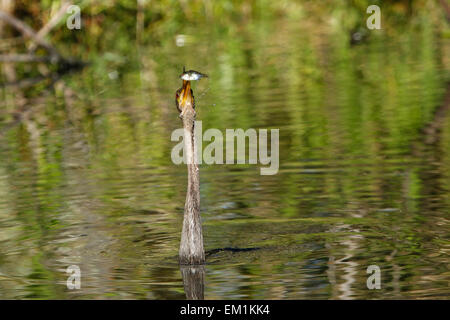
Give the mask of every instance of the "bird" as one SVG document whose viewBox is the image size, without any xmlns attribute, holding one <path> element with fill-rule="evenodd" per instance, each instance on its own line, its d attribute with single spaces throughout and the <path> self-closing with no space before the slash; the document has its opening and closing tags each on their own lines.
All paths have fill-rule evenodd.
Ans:
<svg viewBox="0 0 450 320">
<path fill-rule="evenodd" d="M 179 258 L 180 264 L 187 265 L 196 265 L 203 264 L 205 261 L 202 227 L 200 212 L 200 197 L 199 170 L 197 161 L 195 131 L 195 117 L 196 117 L 194 96 L 191 87 L 191 82 L 207 76 L 199 72 L 192 70 L 186 72 L 183 67 L 183 74 L 179 76 L 183 81 L 182 87 L 176 91 L 176 107 L 180 114 L 179 117 L 182 119 L 184 131 L 184 151 L 188 172 L 188 183 L 184 210 L 183 221 L 179 253 Z"/>
</svg>

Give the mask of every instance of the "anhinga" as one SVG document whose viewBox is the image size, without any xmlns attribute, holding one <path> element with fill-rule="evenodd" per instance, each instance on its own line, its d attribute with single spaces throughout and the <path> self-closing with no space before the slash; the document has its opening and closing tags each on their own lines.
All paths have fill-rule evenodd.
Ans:
<svg viewBox="0 0 450 320">
<path fill-rule="evenodd" d="M 197 162 L 196 145 L 194 132 L 195 124 L 195 104 L 193 92 L 191 88 L 191 80 L 198 80 L 206 75 L 200 73 L 192 70 L 186 72 L 183 68 L 183 74 L 179 77 L 184 80 L 182 87 L 176 91 L 176 106 L 183 122 L 184 134 L 184 149 L 188 172 L 188 185 L 184 213 L 183 224 L 179 254 L 181 264 L 204 264 L 205 258 L 200 211 L 199 171 Z"/>
</svg>

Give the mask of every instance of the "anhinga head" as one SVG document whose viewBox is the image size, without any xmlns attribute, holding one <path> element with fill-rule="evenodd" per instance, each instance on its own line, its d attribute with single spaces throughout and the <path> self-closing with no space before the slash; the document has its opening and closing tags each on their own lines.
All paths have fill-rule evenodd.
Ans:
<svg viewBox="0 0 450 320">
<path fill-rule="evenodd" d="M 191 81 L 195 81 L 208 76 L 197 71 L 193 70 L 186 71 L 184 66 L 183 68 L 183 73 L 179 76 L 183 81 L 183 86 L 176 91 L 176 105 L 179 112 L 182 113 L 179 115 L 183 117 L 185 110 L 191 107 L 193 112 L 195 108 L 195 103 L 192 89 L 191 88 Z"/>
</svg>

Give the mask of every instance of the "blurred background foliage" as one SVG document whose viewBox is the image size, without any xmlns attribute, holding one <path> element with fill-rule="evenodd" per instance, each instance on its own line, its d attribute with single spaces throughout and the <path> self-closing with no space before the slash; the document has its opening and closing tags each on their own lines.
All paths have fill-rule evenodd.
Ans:
<svg viewBox="0 0 450 320">
<path fill-rule="evenodd" d="M 0 63 L 0 227 L 0 298 L 181 298 L 184 294 L 176 258 L 186 185 L 186 169 L 170 162 L 172 130 L 181 126 L 174 104 L 174 91 L 181 85 L 178 76 L 184 66 L 209 74 L 209 78 L 194 85 L 199 120 L 203 120 L 203 130 L 210 128 L 280 128 L 280 172 L 273 176 L 259 176 L 259 165 L 201 166 L 202 215 L 205 222 L 205 242 L 208 250 L 226 247 L 259 247 L 250 254 L 228 255 L 224 253 L 208 258 L 206 297 L 211 298 L 365 298 L 444 297 L 448 292 L 448 213 L 450 209 L 450 120 L 448 108 L 450 13 L 447 1 L 406 0 L 402 1 L 304 1 L 120 0 L 72 1 L 81 7 L 82 29 L 69 31 L 63 18 L 46 37 L 63 55 L 90 63 L 81 71 L 62 75 L 57 65 L 38 63 Z M 57 13 L 64 1 L 1 0 L 0 6 L 38 31 Z M 30 41 L 23 41 L 17 31 L 1 23 L 0 53 L 18 54 L 28 52 Z M 82 292 L 65 291 L 65 267 L 78 263 L 85 274 Z M 376 263 L 385 273 L 384 291 L 367 291 L 365 266 Z M 374 3 L 381 7 L 381 30 L 366 29 L 367 7 Z M 40 47 L 35 53 L 43 57 L 47 52 Z M 31 85 L 26 81 L 43 78 Z"/>
</svg>

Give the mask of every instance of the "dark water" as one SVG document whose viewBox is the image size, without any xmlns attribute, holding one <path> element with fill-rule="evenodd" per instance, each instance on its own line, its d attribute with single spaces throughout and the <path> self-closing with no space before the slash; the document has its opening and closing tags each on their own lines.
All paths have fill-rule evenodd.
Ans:
<svg viewBox="0 0 450 320">
<path fill-rule="evenodd" d="M 177 47 L 174 36 L 157 45 L 141 46 L 130 40 L 126 56 L 109 49 L 93 59 L 93 64 L 80 72 L 64 76 L 52 86 L 43 85 L 29 89 L 3 88 L 0 154 L 0 298 L 115 299 L 184 299 L 186 295 L 177 258 L 186 186 L 186 167 L 172 164 L 169 152 L 176 143 L 170 141 L 171 131 L 181 126 L 174 104 L 174 93 L 181 83 L 177 77 L 183 64 L 211 75 L 194 86 L 199 117 L 204 129 L 249 128 L 280 128 L 280 170 L 275 176 L 260 176 L 260 165 L 201 165 L 201 206 L 206 250 L 211 251 L 205 267 L 204 298 L 209 299 L 284 299 L 449 298 L 450 114 L 443 113 L 437 132 L 428 134 L 421 130 L 432 120 L 435 109 L 444 104 L 448 71 L 448 40 L 441 37 L 426 10 L 411 22 L 371 33 L 359 44 L 350 44 L 350 33 L 336 25 L 332 29 L 305 19 L 302 25 L 293 18 L 284 18 L 268 23 L 255 23 L 220 37 L 201 33 L 203 26 L 183 30 L 190 40 L 182 47 Z M 81 290 L 66 289 L 66 267 L 77 264 L 81 270 Z M 366 268 L 374 264 L 381 268 L 381 290 L 368 290 Z M 214 250 L 221 248 L 258 248 L 250 251 Z M 22 117 L 17 122 L 12 115 L 19 107 Z"/>
</svg>

